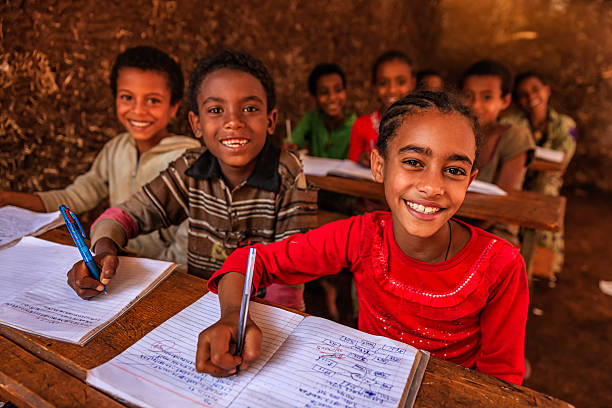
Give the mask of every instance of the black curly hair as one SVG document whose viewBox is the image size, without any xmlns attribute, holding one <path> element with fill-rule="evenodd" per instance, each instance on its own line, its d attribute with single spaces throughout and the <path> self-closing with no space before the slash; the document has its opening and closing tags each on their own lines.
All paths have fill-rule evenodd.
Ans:
<svg viewBox="0 0 612 408">
<path fill-rule="evenodd" d="M 395 50 L 391 50 L 384 53 L 377 58 L 372 67 L 371 78 L 372 84 L 377 85 L 377 77 L 380 66 L 387 62 L 396 60 L 401 61 L 405 63 L 412 68 L 413 64 L 412 60 L 404 53 L 400 51 Z"/>
<path fill-rule="evenodd" d="M 476 118 L 468 107 L 462 104 L 457 96 L 451 93 L 421 90 L 410 94 L 400 99 L 391 105 L 385 112 L 381 120 L 379 128 L 379 136 L 377 142 L 377 147 L 383 157 L 385 157 L 389 141 L 396 135 L 397 131 L 408 117 L 430 111 L 435 109 L 444 114 L 458 113 L 466 118 L 470 124 L 474 132 L 476 145 L 475 163 L 478 156 L 481 138 L 480 133 L 480 129 Z"/>
<path fill-rule="evenodd" d="M 507 66 L 495 60 L 486 59 L 477 62 L 464 71 L 459 81 L 460 89 L 464 88 L 465 81 L 471 76 L 494 76 L 500 78 L 501 82 L 501 86 L 502 98 L 511 93 L 512 89 L 513 81 L 512 73 Z"/>
<path fill-rule="evenodd" d="M 316 91 L 317 83 L 318 79 L 326 75 L 334 74 L 338 74 L 340 77 L 342 82 L 343 88 L 346 88 L 346 80 L 345 75 L 341 68 L 337 64 L 331 63 L 323 63 L 316 66 L 311 72 L 308 78 L 308 89 L 311 95 L 316 96 Z"/>
<path fill-rule="evenodd" d="M 114 99 L 117 95 L 117 80 L 120 70 L 127 67 L 136 68 L 146 71 L 151 71 L 163 73 L 167 74 L 168 85 L 171 92 L 171 105 L 174 105 L 182 100 L 184 92 L 184 80 L 180 64 L 164 52 L 154 47 L 146 46 L 137 46 L 128 49 L 118 55 L 111 70 L 110 79 L 110 86 Z"/>
<path fill-rule="evenodd" d="M 275 106 L 276 100 L 274 82 L 269 72 L 262 61 L 246 53 L 230 49 L 226 49 L 220 52 L 202 59 L 197 64 L 191 74 L 188 89 L 188 96 L 191 111 L 199 116 L 199 109 L 197 103 L 197 96 L 201 85 L 207 75 L 213 72 L 223 68 L 246 72 L 258 79 L 261 83 L 266 93 L 267 110 L 268 114 Z"/>
</svg>

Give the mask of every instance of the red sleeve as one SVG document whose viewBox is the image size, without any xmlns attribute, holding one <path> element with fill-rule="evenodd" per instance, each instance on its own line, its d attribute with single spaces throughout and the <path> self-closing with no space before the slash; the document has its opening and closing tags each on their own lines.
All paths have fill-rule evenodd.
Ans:
<svg viewBox="0 0 612 408">
<path fill-rule="evenodd" d="M 367 134 L 364 130 L 364 125 L 368 125 L 368 121 L 363 118 L 368 119 L 367 115 L 366 117 L 362 116 L 355 121 L 351 131 L 350 144 L 348 154 L 348 159 L 357 162 L 360 156 L 365 149 L 365 138 Z"/>
<path fill-rule="evenodd" d="M 525 266 L 523 259 L 518 251 L 511 251 L 515 254 L 500 274 L 498 280 L 491 289 L 488 301 L 480 316 L 481 342 L 481 348 L 475 364 L 477 370 L 504 380 L 520 385 L 523 380 L 525 367 L 524 363 L 525 331 L 528 308 L 528 289 Z"/>
<path fill-rule="evenodd" d="M 252 245 L 257 249 L 257 253 L 254 271 L 253 284 L 255 289 L 274 283 L 280 283 L 293 285 L 312 280 L 321 276 L 334 274 L 358 261 L 359 240 L 363 223 L 361 215 L 351 218 L 330 223 L 306 233 L 293 235 L 285 240 L 272 243 L 266 245 L 260 244 Z M 225 261 L 222 267 L 212 275 L 208 282 L 208 289 L 217 294 L 217 285 L 220 277 L 224 274 L 230 272 L 236 272 L 245 273 L 248 256 L 248 246 L 234 250 Z"/>
</svg>

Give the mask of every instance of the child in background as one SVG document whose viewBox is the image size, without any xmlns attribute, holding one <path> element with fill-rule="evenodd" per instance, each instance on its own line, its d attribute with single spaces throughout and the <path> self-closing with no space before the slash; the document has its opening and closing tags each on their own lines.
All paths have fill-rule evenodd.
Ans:
<svg viewBox="0 0 612 408">
<path fill-rule="evenodd" d="M 115 102 L 117 117 L 126 130 L 108 142 L 97 156 L 88 172 L 76 178 L 72 184 L 64 189 L 28 194 L 13 192 L 0 192 L 0 205 L 13 205 L 41 212 L 56 212 L 63 203 L 77 214 L 91 210 L 107 198 L 112 207 L 127 199 L 155 177 L 186 150 L 201 145 L 195 138 L 170 134 L 166 126 L 176 115 L 184 90 L 184 82 L 180 65 L 164 52 L 152 47 L 139 46 L 125 50 L 116 58 L 110 74 L 110 86 Z M 131 239 L 127 242 L 127 249 L 143 257 L 156 258 L 186 264 L 187 224 L 174 226 Z"/>
<path fill-rule="evenodd" d="M 537 146 L 556 150 L 564 153 L 563 170 L 556 172 L 549 171 L 541 172 L 529 170 L 526 177 L 524 189 L 558 197 L 563 181 L 563 174 L 575 152 L 577 134 L 575 121 L 568 116 L 559 113 L 549 106 L 549 99 L 552 91 L 541 75 L 532 71 L 522 73 L 515 78 L 514 94 L 515 101 L 520 109 L 506 119 L 529 127 L 534 141 Z M 537 237 L 538 245 L 552 250 L 554 254 L 554 261 L 553 270 L 555 274 L 561 271 L 564 259 L 564 243 L 563 232 L 537 231 Z"/>
<path fill-rule="evenodd" d="M 370 167 L 370 153 L 377 142 L 381 116 L 388 107 L 400 98 L 411 92 L 415 87 L 415 79 L 412 73 L 412 62 L 408 56 L 398 51 L 389 51 L 379 56 L 372 67 L 372 82 L 376 90 L 380 108 L 368 115 L 361 116 L 356 120 L 351 132 L 351 138 L 348 159 L 361 164 L 366 167 Z"/>
<path fill-rule="evenodd" d="M 479 170 L 478 179 L 485 182 L 493 183 L 506 190 L 518 190 L 522 189 L 526 168 L 532 157 L 534 146 L 529 130 L 525 127 L 500 120 L 500 115 L 511 103 L 512 76 L 509 69 L 497 61 L 487 60 L 482 60 L 469 67 L 463 74 L 460 81 L 460 85 L 466 104 L 470 106 L 477 118 L 483 133 L 483 140 L 479 162 L 475 164 Z M 515 245 L 519 244 L 518 234 L 519 226 L 487 222 L 479 222 L 477 225 L 507 240 Z"/>
<path fill-rule="evenodd" d="M 432 69 L 422 70 L 416 73 L 416 87 L 421 90 L 438 91 L 442 91 L 444 88 L 444 80 L 441 74 L 437 71 Z"/>
<path fill-rule="evenodd" d="M 517 384 L 522 383 L 524 371 L 524 337 L 528 303 L 528 291 L 524 261 L 516 248 L 496 236 L 452 218 L 463 202 L 468 187 L 478 173 L 474 165 L 477 155 L 478 124 L 468 109 L 444 93 L 421 92 L 404 97 L 388 108 L 382 119 L 377 147 L 372 153 L 372 171 L 377 181 L 384 184 L 385 197 L 392 212 L 375 212 L 331 223 L 317 229 L 268 245 L 258 245 L 253 284 L 256 288 L 273 282 L 300 283 L 350 267 L 354 276 L 359 302 L 359 329 L 373 334 L 394 338 L 430 352 L 434 355 Z M 233 253 L 208 282 L 209 290 L 220 293 L 221 317 L 217 323 L 202 332 L 199 337 L 196 359 L 196 369 L 217 376 L 227 376 L 246 368 L 258 358 L 262 333 L 252 320 L 247 321 L 245 344 L 242 356 L 232 356 L 230 345 L 235 342 L 248 248 L 241 248 Z"/>
<path fill-rule="evenodd" d="M 131 237 L 189 220 L 188 264 L 190 273 L 206 278 L 222 266 L 224 260 L 236 248 L 253 243 L 269 243 L 312 228 L 316 223 L 316 191 L 308 188 L 299 158 L 293 152 L 279 151 L 269 140 L 276 124 L 275 93 L 273 80 L 262 62 L 247 54 L 226 50 L 199 61 L 191 76 L 189 85 L 190 123 L 196 137 L 202 138 L 206 147 L 189 150 L 140 191 L 118 206 L 111 208 L 101 215 L 92 227 L 91 242 L 102 270 L 100 282 L 90 277 L 85 264 L 79 261 L 68 273 L 68 284 L 83 298 L 96 297 L 113 276 L 118 263 L 117 252 Z M 303 285 L 275 285 L 267 288 L 266 299 L 303 311 Z"/>
<path fill-rule="evenodd" d="M 308 89 L 316 104 L 316 109 L 305 114 L 291 134 L 291 142 L 301 148 L 308 147 L 311 156 L 341 159 L 346 159 L 350 138 L 350 132 L 357 115 L 345 111 L 346 99 L 346 82 L 345 75 L 338 65 L 326 63 L 316 66 L 308 77 Z"/>
</svg>

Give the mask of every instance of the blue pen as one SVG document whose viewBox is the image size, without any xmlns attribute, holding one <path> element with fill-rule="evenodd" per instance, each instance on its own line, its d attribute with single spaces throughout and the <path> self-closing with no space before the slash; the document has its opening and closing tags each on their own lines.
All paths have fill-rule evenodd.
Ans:
<svg viewBox="0 0 612 408">
<path fill-rule="evenodd" d="M 64 220 L 68 230 L 84 261 L 89 271 L 94 278 L 99 281 L 100 279 L 101 273 L 90 252 L 84 240 L 86 237 L 83 229 L 75 214 L 64 205 L 60 205 L 59 210 Z M 106 293 L 106 287 L 104 287 L 103 293 Z"/>
<path fill-rule="evenodd" d="M 246 330 L 246 324 L 252 288 L 252 283 L 256 253 L 256 249 L 252 246 L 249 250 L 249 254 L 245 279 L 239 319 L 236 350 L 234 355 L 241 355 L 244 347 L 245 334 Z"/>
</svg>

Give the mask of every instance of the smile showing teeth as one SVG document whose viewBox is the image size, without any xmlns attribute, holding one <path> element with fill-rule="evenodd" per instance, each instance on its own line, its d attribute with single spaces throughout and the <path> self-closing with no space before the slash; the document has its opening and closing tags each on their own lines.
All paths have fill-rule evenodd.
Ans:
<svg viewBox="0 0 612 408">
<path fill-rule="evenodd" d="M 146 121 L 141 121 L 129 120 L 130 125 L 131 125 L 134 127 L 144 127 L 148 126 L 152 124 L 152 122 Z"/>
<path fill-rule="evenodd" d="M 414 210 L 421 213 L 426 214 L 432 214 L 440 211 L 442 209 L 438 207 L 429 207 L 407 201 L 405 201 L 408 206 Z"/>
<path fill-rule="evenodd" d="M 221 144 L 228 147 L 234 148 L 242 146 L 248 143 L 250 141 L 247 139 L 225 139 L 220 141 Z"/>
</svg>

